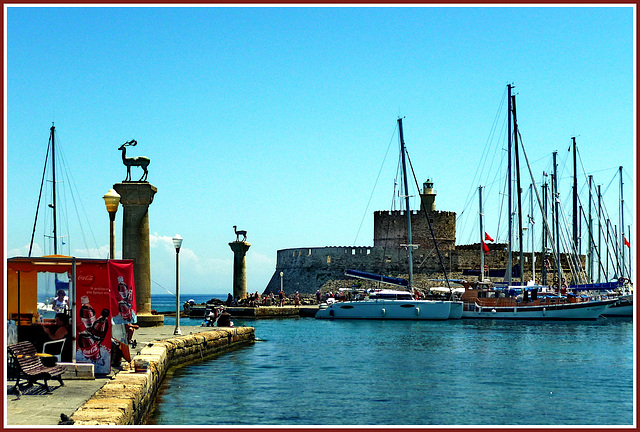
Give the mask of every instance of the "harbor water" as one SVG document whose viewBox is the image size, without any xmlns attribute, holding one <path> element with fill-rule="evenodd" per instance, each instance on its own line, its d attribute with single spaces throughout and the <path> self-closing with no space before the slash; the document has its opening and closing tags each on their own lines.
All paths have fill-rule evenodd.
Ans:
<svg viewBox="0 0 640 432">
<path fill-rule="evenodd" d="M 602 317 L 593 322 L 556 322 L 473 320 L 437 321 L 405 321 L 318 320 L 306 318 L 247 320 L 234 319 L 235 326 L 254 326 L 257 342 L 253 345 L 198 363 L 179 368 L 165 380 L 151 423 L 159 425 L 569 425 L 632 425 L 634 421 L 634 332 L 632 319 Z M 180 319 L 186 325 L 198 325 L 202 319 Z M 156 299 L 152 295 L 152 307 L 163 310 Z M 171 317 L 166 317 L 165 325 L 176 325 Z M 192 297 L 198 302 L 212 297 Z"/>
</svg>

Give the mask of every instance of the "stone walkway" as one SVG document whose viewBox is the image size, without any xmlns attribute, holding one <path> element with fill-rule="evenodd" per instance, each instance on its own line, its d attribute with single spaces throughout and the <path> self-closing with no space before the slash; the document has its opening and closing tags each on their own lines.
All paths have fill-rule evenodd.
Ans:
<svg viewBox="0 0 640 432">
<path fill-rule="evenodd" d="M 119 371 L 113 369 L 108 376 L 99 376 L 94 380 L 64 380 L 65 385 L 61 387 L 56 379 L 48 382 L 51 390 L 50 394 L 45 393 L 41 386 L 35 385 L 28 389 L 22 388 L 23 394 L 19 399 L 13 394 L 9 394 L 9 390 L 13 387 L 14 381 L 7 381 L 5 401 L 5 426 L 24 425 L 58 425 L 61 413 L 70 416 L 87 401 Z M 175 326 L 144 327 L 136 331 L 133 338 L 137 341 L 137 347 L 131 351 L 132 357 L 143 347 L 150 342 L 167 339 L 174 336 Z M 194 334 L 213 329 L 211 327 L 191 326 L 181 326 L 182 335 Z"/>
</svg>

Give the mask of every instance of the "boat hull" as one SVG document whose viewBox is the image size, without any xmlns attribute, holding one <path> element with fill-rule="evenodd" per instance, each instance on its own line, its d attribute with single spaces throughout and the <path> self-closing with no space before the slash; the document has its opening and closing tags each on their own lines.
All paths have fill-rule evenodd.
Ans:
<svg viewBox="0 0 640 432">
<path fill-rule="evenodd" d="M 633 317 L 633 299 L 630 295 L 629 297 L 624 297 L 618 300 L 618 302 L 610 306 L 603 314 L 603 316 L 608 317 Z"/>
<path fill-rule="evenodd" d="M 602 301 L 592 301 L 576 303 L 570 303 L 533 306 L 481 306 L 477 304 L 466 304 L 461 318 L 493 319 L 530 320 L 594 320 L 606 312 L 608 308 L 616 302 L 615 300 L 604 300 Z"/>
<path fill-rule="evenodd" d="M 459 301 L 452 301 L 451 304 L 450 310 L 449 319 L 460 319 L 462 318 L 464 305 L 463 302 Z"/>
<path fill-rule="evenodd" d="M 444 320 L 449 319 L 451 311 L 451 302 L 447 301 L 419 300 L 401 300 L 378 299 L 374 300 L 370 300 L 339 302 L 333 303 L 324 308 L 319 309 L 314 318 L 321 319 L 371 319 L 394 320 Z"/>
</svg>

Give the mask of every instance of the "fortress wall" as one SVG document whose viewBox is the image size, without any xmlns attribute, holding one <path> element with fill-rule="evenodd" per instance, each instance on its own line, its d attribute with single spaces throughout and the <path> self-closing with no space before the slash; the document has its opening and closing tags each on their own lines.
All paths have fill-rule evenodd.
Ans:
<svg viewBox="0 0 640 432">
<path fill-rule="evenodd" d="M 374 247 L 390 247 L 397 248 L 407 243 L 406 227 L 407 223 L 405 211 L 375 211 L 374 216 Z M 455 212 L 433 211 L 428 213 L 440 251 L 455 249 L 455 239 L 456 225 Z M 411 212 L 411 219 L 413 244 L 417 244 L 424 249 L 433 249 L 434 245 L 430 229 L 424 212 Z"/>
<path fill-rule="evenodd" d="M 280 272 L 283 272 L 283 288 L 287 294 L 297 291 L 309 294 L 313 293 L 331 280 L 345 280 L 344 271 L 348 269 L 360 270 L 389 276 L 406 277 L 408 272 L 406 248 L 358 247 L 335 247 L 286 249 L 278 251 L 277 267 L 264 292 L 266 294 L 272 291 L 276 294 L 280 289 Z M 455 250 L 441 250 L 443 263 L 448 273 L 459 273 L 466 269 L 479 269 L 480 257 L 479 244 L 458 246 Z M 436 249 L 426 250 L 421 247 L 414 251 L 414 273 L 428 276 L 432 274 L 441 274 L 442 269 Z M 484 262 L 488 269 L 506 269 L 508 257 L 505 244 L 490 244 L 490 253 L 485 255 Z M 531 254 L 525 252 L 524 259 L 525 274 L 530 274 Z M 542 254 L 536 254 L 536 271 L 540 279 L 542 270 Z M 567 257 L 563 254 L 562 263 L 564 271 L 568 273 L 569 265 Z M 519 264 L 519 252 L 514 250 L 512 260 L 514 266 Z M 550 272 L 555 266 L 551 259 Z M 583 255 L 582 260 L 584 265 L 585 258 Z"/>
</svg>

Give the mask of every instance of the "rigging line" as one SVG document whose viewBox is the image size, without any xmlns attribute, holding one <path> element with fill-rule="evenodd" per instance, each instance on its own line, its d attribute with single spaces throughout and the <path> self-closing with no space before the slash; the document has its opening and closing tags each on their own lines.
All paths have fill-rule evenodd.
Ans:
<svg viewBox="0 0 640 432">
<path fill-rule="evenodd" d="M 459 217 L 456 219 L 456 223 L 460 222 L 460 223 L 465 225 L 459 228 L 461 232 L 466 232 L 468 231 L 468 234 L 466 238 L 466 243 L 464 244 L 471 244 L 473 241 L 473 237 L 475 237 L 473 230 L 477 225 L 477 218 L 473 218 L 473 219 L 465 217 L 463 221 Z M 471 230 L 467 230 L 467 227 L 470 219 L 475 221 L 472 224 L 472 228 Z M 476 193 L 470 198 L 473 200 L 477 194 L 477 187 L 476 189 Z"/>
<path fill-rule="evenodd" d="M 518 130 L 520 141 L 521 149 L 524 156 L 525 160 L 530 176 L 531 182 L 533 185 L 533 189 L 536 194 L 536 198 L 539 208 L 543 209 L 542 201 L 540 196 L 538 190 L 532 170 L 528 160 L 528 156 L 521 135 L 520 130 Z M 555 240 L 546 215 L 542 211 L 543 230 L 545 230 L 550 241 L 553 245 Z M 559 255 L 559 251 L 555 251 L 555 248 L 552 248 L 552 255 L 557 262 Z M 554 199 L 558 199 L 558 197 L 553 197 Z"/>
<path fill-rule="evenodd" d="M 175 294 L 171 292 L 167 289 L 154 280 L 151 281 L 163 289 L 167 292 L 175 297 Z"/>
<path fill-rule="evenodd" d="M 597 261 L 599 269 L 603 272 L 605 271 L 604 267 L 602 263 L 602 258 L 600 249 L 597 245 L 595 239 L 594 233 L 587 219 L 587 215 L 584 209 L 584 206 L 582 206 L 582 215 L 586 221 L 587 233 L 588 237 L 591 241 L 592 249 L 595 250 L 597 257 Z M 587 257 L 591 255 L 590 250 L 587 254 Z M 577 198 L 580 200 L 580 197 Z M 606 244 L 606 239 L 605 242 Z"/>
<path fill-rule="evenodd" d="M 506 99 L 507 91 L 505 87 L 501 101 L 493 121 L 492 126 L 481 156 L 479 160 L 479 163 L 473 178 L 470 183 L 469 191 L 468 191 L 464 206 L 457 219 L 461 219 L 469 207 L 470 208 L 473 203 L 476 190 L 475 184 L 482 183 L 487 162 L 487 160 L 491 160 L 491 164 L 485 172 L 489 173 L 493 172 L 493 165 L 497 159 L 496 154 L 502 147 L 497 144 L 494 149 L 493 157 L 489 158 L 489 142 L 502 142 L 503 133 L 499 134 L 496 140 L 496 133 L 498 120 L 503 109 L 504 103 Z M 503 126 L 499 129 L 504 131 L 504 124 L 507 121 L 505 116 Z M 487 179 L 483 179 L 485 184 L 489 183 Z M 475 181 L 477 177 L 480 181 Z M 498 171 L 496 170 L 496 176 Z"/>
<path fill-rule="evenodd" d="M 480 159 L 480 163 L 477 168 L 473 178 L 470 183 L 470 185 L 465 202 L 466 202 L 462 212 L 464 212 L 470 204 L 473 198 L 471 194 L 475 194 L 475 188 L 473 185 L 477 184 L 476 177 L 481 179 L 489 153 L 489 144 L 494 136 L 497 129 L 498 120 L 503 109 L 504 103 L 506 99 L 507 91 L 505 87 L 498 109 L 495 114 L 494 119 L 482 152 Z"/>
<path fill-rule="evenodd" d="M 447 285 L 450 290 L 450 299 L 454 298 L 453 297 L 453 292 L 449 280 L 445 266 L 439 249 L 437 240 L 430 220 L 423 202 L 420 199 L 420 207 L 427 221 L 435 248 L 437 252 L 442 269 Z M 407 156 L 416 187 L 419 191 L 419 185 L 408 152 L 405 146 L 405 151 Z M 412 247 L 410 244 L 408 247 Z"/>
<path fill-rule="evenodd" d="M 46 173 L 47 164 L 49 152 L 51 141 L 51 137 L 50 135 L 44 164 L 43 173 L 37 205 L 34 223 L 32 233 L 28 256 L 28 257 L 32 257 L 31 256 L 36 228 L 38 215 L 39 211 L 42 194 Z"/>
<path fill-rule="evenodd" d="M 370 196 L 364 213 L 353 244 L 357 244 L 357 239 L 361 230 L 364 221 L 367 215 L 368 209 L 372 199 L 374 193 L 383 168 L 392 143 L 397 129 L 397 125 L 393 131 L 392 136 L 390 140 L 382 163 L 374 184 L 374 186 Z"/>
<path fill-rule="evenodd" d="M 507 196 L 506 191 L 508 183 L 508 179 L 505 175 L 503 185 L 502 194 L 502 198 L 500 201 L 500 207 L 498 213 L 498 217 L 496 229 L 495 233 L 496 235 L 496 242 L 500 239 L 500 227 L 502 223 L 502 217 L 504 212 L 505 198 Z M 484 208 L 484 202 L 483 205 Z"/>
<path fill-rule="evenodd" d="M 620 265 L 619 260 L 617 254 L 616 246 L 616 242 L 613 238 L 614 234 L 613 225 L 609 218 L 607 221 L 607 232 L 605 236 L 610 238 L 610 240 L 606 239 L 605 242 L 607 245 L 607 255 L 609 260 L 610 258 L 613 268 L 614 278 L 617 278 L 617 273 L 620 269 Z M 611 249 L 614 249 L 612 253 Z M 608 245 L 611 244 L 611 246 Z"/>
<path fill-rule="evenodd" d="M 584 279 L 586 282 L 586 276 L 580 262 L 576 258 L 578 254 L 577 247 L 571 239 L 573 234 L 569 231 L 570 225 L 563 205 L 560 201 L 559 206 L 560 216 L 563 223 L 562 226 L 562 234 L 560 237 L 565 251 L 568 251 L 565 255 L 572 274 L 580 284 Z"/>
<path fill-rule="evenodd" d="M 602 194 L 604 196 L 610 187 L 613 182 L 614 181 L 615 181 L 618 175 L 617 172 L 616 172 Z"/>
<path fill-rule="evenodd" d="M 90 250 L 87 241 L 81 220 L 73 189 L 75 187 L 76 194 L 80 196 L 77 186 L 73 178 L 72 173 L 67 162 L 63 149 L 60 149 L 59 153 L 62 160 L 63 172 L 69 184 L 69 189 L 78 221 L 79 226 L 83 237 L 83 241 L 88 255 Z M 92 229 L 91 224 L 88 224 L 88 228 L 94 243 L 97 252 L 99 248 Z M 87 212 L 81 200 L 80 205 L 85 217 L 88 220 Z"/>
<path fill-rule="evenodd" d="M 386 228 L 384 231 L 385 236 L 383 240 L 383 252 L 380 258 L 379 273 L 384 275 L 386 266 L 386 253 L 389 243 L 389 236 L 391 223 L 391 219 L 387 218 Z M 391 211 L 394 211 L 395 207 L 396 193 L 396 187 L 400 185 L 398 185 L 398 178 L 400 171 L 400 167 L 401 159 L 399 156 L 396 170 L 396 174 L 394 180 L 394 185 L 391 206 Z M 378 286 L 380 289 L 381 283 L 378 281 Z"/>
</svg>

